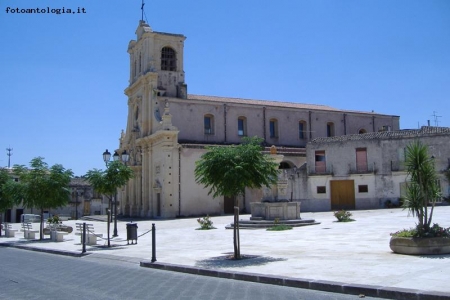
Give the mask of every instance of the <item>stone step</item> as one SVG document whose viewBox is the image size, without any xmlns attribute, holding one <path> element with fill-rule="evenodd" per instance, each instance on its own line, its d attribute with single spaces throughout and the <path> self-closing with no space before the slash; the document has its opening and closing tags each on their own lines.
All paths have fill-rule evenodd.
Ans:
<svg viewBox="0 0 450 300">
<path fill-rule="evenodd" d="M 259 221 L 253 220 L 240 220 L 239 223 L 239 228 L 242 229 L 258 229 L 269 228 L 275 225 L 273 220 L 263 220 Z M 313 225 L 317 225 L 321 223 L 316 221 L 312 219 L 298 219 L 296 220 L 282 220 L 277 223 L 279 224 L 288 225 L 294 227 L 306 226 Z M 231 229 L 235 226 L 233 222 L 225 227 L 227 229 Z"/>
</svg>

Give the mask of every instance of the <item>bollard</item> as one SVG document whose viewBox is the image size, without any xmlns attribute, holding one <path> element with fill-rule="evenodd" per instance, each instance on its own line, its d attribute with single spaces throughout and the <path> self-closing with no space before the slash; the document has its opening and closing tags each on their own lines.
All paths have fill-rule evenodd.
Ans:
<svg viewBox="0 0 450 300">
<path fill-rule="evenodd" d="M 156 253 L 155 236 L 155 225 L 156 224 L 152 223 L 152 257 L 151 262 L 155 262 L 156 260 Z"/>
<path fill-rule="evenodd" d="M 82 253 L 85 253 L 86 251 L 86 224 L 84 221 L 83 226 L 83 230 L 81 239 L 82 241 Z"/>
</svg>

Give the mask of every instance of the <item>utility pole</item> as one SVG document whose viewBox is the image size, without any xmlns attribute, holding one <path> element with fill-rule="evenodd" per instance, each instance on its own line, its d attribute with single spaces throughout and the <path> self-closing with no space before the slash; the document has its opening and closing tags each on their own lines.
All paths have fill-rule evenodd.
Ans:
<svg viewBox="0 0 450 300">
<path fill-rule="evenodd" d="M 8 160 L 8 168 L 10 168 L 10 158 L 12 154 L 11 151 L 14 149 L 10 148 L 6 148 L 7 152 Z"/>
</svg>

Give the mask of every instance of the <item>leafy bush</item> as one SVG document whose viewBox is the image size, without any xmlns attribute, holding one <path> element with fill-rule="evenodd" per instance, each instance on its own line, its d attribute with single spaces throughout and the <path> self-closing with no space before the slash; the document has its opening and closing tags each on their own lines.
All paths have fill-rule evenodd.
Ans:
<svg viewBox="0 0 450 300">
<path fill-rule="evenodd" d="M 276 225 L 275 225 L 267 229 L 267 231 L 279 231 L 290 230 L 294 227 L 288 225 L 282 224 L 278 224 Z"/>
<path fill-rule="evenodd" d="M 398 231 L 394 233 L 391 233 L 391 236 L 400 237 L 441 237 L 450 238 L 450 226 L 449 228 L 445 228 L 440 226 L 436 223 L 428 229 L 420 226 L 416 226 L 415 228 L 405 229 Z"/>
<path fill-rule="evenodd" d="M 266 230 L 269 231 L 280 231 L 289 230 L 293 228 L 292 226 L 284 224 L 280 224 L 279 222 L 279 218 L 275 218 L 274 221 L 274 225 Z"/>
<path fill-rule="evenodd" d="M 352 214 L 349 212 L 344 210 L 341 210 L 334 212 L 334 216 L 337 218 L 338 222 L 348 222 L 353 221 L 355 220 L 351 218 Z"/>
<path fill-rule="evenodd" d="M 47 221 L 48 224 L 52 224 L 57 225 L 62 224 L 62 222 L 59 216 L 58 215 L 54 215 L 54 216 L 48 218 Z"/>
<path fill-rule="evenodd" d="M 201 227 L 200 229 L 203 230 L 215 229 L 215 227 L 213 227 L 213 223 L 208 214 L 207 216 L 206 216 L 202 218 L 198 218 L 197 221 Z"/>
</svg>

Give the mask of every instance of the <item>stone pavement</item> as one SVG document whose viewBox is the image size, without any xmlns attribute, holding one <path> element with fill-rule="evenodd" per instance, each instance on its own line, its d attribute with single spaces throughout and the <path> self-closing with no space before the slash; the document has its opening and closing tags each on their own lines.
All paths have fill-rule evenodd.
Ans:
<svg viewBox="0 0 450 300">
<path fill-rule="evenodd" d="M 394 254 L 389 247 L 390 233 L 415 226 L 416 218 L 408 215 L 406 210 L 396 209 L 352 211 L 355 222 L 341 223 L 336 222 L 332 212 L 302 213 L 302 219 L 315 219 L 320 225 L 298 227 L 288 231 L 240 230 L 241 254 L 251 258 L 235 261 L 223 258 L 233 254 L 233 232 L 223 228 L 233 221 L 233 216 L 212 217 L 216 230 L 195 230 L 199 227 L 195 218 L 167 220 L 134 220 L 138 227 L 138 242 L 134 245 L 126 245 L 126 221 L 118 221 L 118 237 L 111 240 L 111 248 L 106 247 L 106 240 L 99 241 L 97 246 L 86 246 L 87 253 L 111 259 L 128 259 L 132 261 L 140 261 L 143 266 L 214 276 L 317 289 L 335 292 L 341 292 L 397 299 L 450 299 L 450 255 L 424 256 L 411 256 Z M 38 250 L 75 255 L 81 254 L 80 237 L 75 235 L 75 223 L 81 221 L 67 221 L 63 223 L 74 227 L 74 232 L 64 237 L 64 242 L 38 241 L 23 240 L 23 233 L 17 233 L 15 238 L 0 237 L 0 244 L 17 247 L 28 247 Z M 450 206 L 435 207 L 433 221 L 444 227 L 450 227 Z M 156 263 L 150 263 L 152 256 L 151 231 L 153 222 L 156 228 Z M 106 236 L 106 222 L 85 221 L 94 225 L 95 231 Z M 250 215 L 241 215 L 241 219 L 249 219 Z M 19 229 L 21 224 L 12 224 Z"/>
</svg>

